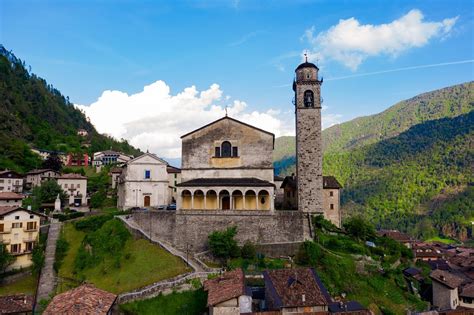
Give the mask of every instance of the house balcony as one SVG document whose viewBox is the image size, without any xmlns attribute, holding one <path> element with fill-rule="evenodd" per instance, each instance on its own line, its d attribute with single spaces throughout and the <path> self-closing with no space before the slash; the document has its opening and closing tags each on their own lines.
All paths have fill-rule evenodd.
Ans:
<svg viewBox="0 0 474 315">
<path fill-rule="evenodd" d="M 4 238 L 0 237 L 0 243 L 3 244 L 10 244 L 11 240 L 10 238 Z"/>
<path fill-rule="evenodd" d="M 25 227 L 23 229 L 24 232 L 34 232 L 38 230 L 38 229 L 37 227 L 28 229 L 29 228 Z"/>
</svg>

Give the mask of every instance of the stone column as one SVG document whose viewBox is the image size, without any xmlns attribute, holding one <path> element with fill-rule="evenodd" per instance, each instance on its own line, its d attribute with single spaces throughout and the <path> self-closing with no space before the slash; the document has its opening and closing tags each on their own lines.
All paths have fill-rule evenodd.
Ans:
<svg viewBox="0 0 474 315">
<path fill-rule="evenodd" d="M 204 192 L 203 190 L 204 196 L 204 210 L 208 209 L 207 208 L 207 191 Z"/>
<path fill-rule="evenodd" d="M 194 209 L 194 192 L 195 191 L 191 192 L 191 209 Z"/>
<path fill-rule="evenodd" d="M 246 201 L 245 197 L 245 193 L 243 193 L 243 210 L 246 210 L 246 202 L 245 199 Z"/>
</svg>

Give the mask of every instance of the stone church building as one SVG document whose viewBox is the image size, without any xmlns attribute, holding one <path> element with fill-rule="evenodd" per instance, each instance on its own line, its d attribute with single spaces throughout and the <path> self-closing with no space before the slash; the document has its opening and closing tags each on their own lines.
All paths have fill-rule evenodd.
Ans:
<svg viewBox="0 0 474 315">
<path fill-rule="evenodd" d="M 274 205 L 273 160 L 274 138 L 273 134 L 227 116 L 182 136 L 182 163 L 181 184 L 178 184 L 178 210 L 257 210 L 274 211 Z"/>
</svg>

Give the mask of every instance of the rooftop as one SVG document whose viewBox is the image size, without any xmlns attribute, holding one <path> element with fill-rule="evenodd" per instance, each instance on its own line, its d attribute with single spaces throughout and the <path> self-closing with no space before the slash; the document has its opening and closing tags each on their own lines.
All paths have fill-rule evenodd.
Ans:
<svg viewBox="0 0 474 315">
<path fill-rule="evenodd" d="M 0 206 L 0 216 L 3 215 L 5 215 L 11 212 L 18 211 L 25 211 L 31 214 L 46 217 L 44 214 L 39 213 L 23 208 L 20 206 Z"/>
<path fill-rule="evenodd" d="M 10 200 L 14 199 L 15 200 L 19 200 L 23 199 L 22 195 L 12 192 L 0 192 L 0 200 Z"/>
<path fill-rule="evenodd" d="M 62 314 L 66 315 L 79 314 L 107 314 L 115 302 L 117 296 L 116 295 L 97 288 L 90 284 L 84 284 L 76 288 L 55 296 L 46 309 L 43 314 L 45 315 Z"/>
<path fill-rule="evenodd" d="M 28 295 L 18 294 L 20 295 L 0 296 L 0 314 L 11 314 L 28 313 L 32 312 L 33 308 L 33 297 Z"/>
<path fill-rule="evenodd" d="M 440 283 L 450 288 L 450 289 L 454 289 L 458 287 L 462 284 L 463 280 L 463 279 L 447 271 L 437 269 L 431 272 L 430 277 L 431 279 Z"/>
<path fill-rule="evenodd" d="M 463 287 L 460 294 L 459 295 L 463 297 L 474 298 L 474 282 L 468 284 Z"/>
<path fill-rule="evenodd" d="M 58 177 L 58 179 L 86 179 L 88 178 L 80 174 L 72 173 L 68 173 L 70 174 L 64 174 Z"/>
<path fill-rule="evenodd" d="M 331 299 L 326 289 L 312 268 L 299 268 L 297 269 L 284 269 L 264 271 L 263 276 L 264 274 L 265 285 L 275 301 L 275 306 L 282 308 L 283 307 L 321 306 L 330 304 Z"/>
<path fill-rule="evenodd" d="M 26 174 L 29 175 L 35 175 L 40 174 L 50 171 L 52 171 L 57 173 L 59 173 L 51 169 L 35 169 L 30 171 Z"/>
<path fill-rule="evenodd" d="M 319 68 L 314 64 L 306 61 L 306 62 L 303 63 L 298 66 L 295 71 L 300 70 L 298 69 L 309 68 L 314 68 L 319 70 Z"/>
<path fill-rule="evenodd" d="M 191 187 L 200 186 L 204 187 L 209 186 L 228 186 L 251 187 L 264 187 L 275 186 L 271 183 L 257 178 L 198 178 L 194 179 L 175 185 L 181 187 Z"/>
<path fill-rule="evenodd" d="M 240 296 L 245 294 L 245 288 L 244 275 L 242 269 L 236 269 L 236 270 L 228 272 L 217 278 L 205 281 L 204 285 L 204 289 L 208 292 L 208 300 L 207 305 L 212 306 L 220 303 Z"/>
</svg>

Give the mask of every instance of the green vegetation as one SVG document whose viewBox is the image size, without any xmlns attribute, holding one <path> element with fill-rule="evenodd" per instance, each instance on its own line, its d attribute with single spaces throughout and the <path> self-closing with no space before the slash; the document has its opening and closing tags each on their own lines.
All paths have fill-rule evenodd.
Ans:
<svg viewBox="0 0 474 315">
<path fill-rule="evenodd" d="M 468 185 L 474 181 L 472 167 L 474 156 L 470 145 L 474 132 L 474 112 L 471 107 L 474 102 L 474 83 L 471 82 L 423 94 L 395 105 L 380 114 L 360 118 L 323 130 L 324 156 L 324 174 L 334 175 L 344 187 L 342 194 L 342 204 L 344 213 L 359 214 L 372 220 L 378 228 L 396 228 L 418 237 L 426 239 L 440 235 L 465 240 L 471 227 L 469 221 L 474 218 L 474 200 L 473 187 Z M 275 161 L 276 172 L 287 175 L 294 171 L 294 146 L 288 144 L 292 139 L 286 137 L 282 140 L 276 139 L 276 150 L 280 159 Z M 438 201 L 448 190 L 457 192 L 445 200 Z"/>
<path fill-rule="evenodd" d="M 1 280 L 6 269 L 15 259 L 16 258 L 12 255 L 10 253 L 6 248 L 6 245 L 2 243 L 0 243 L 0 280 Z"/>
<path fill-rule="evenodd" d="M 19 294 L 23 294 L 34 295 L 35 293 L 38 279 L 37 275 L 32 274 L 22 278 L 10 284 L 4 285 L 3 283 L 0 287 L 0 296 Z"/>
<path fill-rule="evenodd" d="M 192 315 L 199 315 L 205 313 L 207 301 L 207 293 L 202 289 L 182 292 L 180 293 L 174 292 L 168 295 L 160 295 L 154 298 L 141 301 L 137 301 L 121 305 L 120 306 L 120 310 L 127 315 L 143 314 L 158 315 L 179 315 L 183 314 Z"/>
<path fill-rule="evenodd" d="M 24 62 L 0 45 L 0 106 L 0 118 L 2 122 L 0 129 L 0 169 L 7 168 L 22 172 L 41 167 L 42 163 L 41 159 L 30 150 L 30 146 L 43 149 L 75 153 L 79 152 L 90 153 L 108 149 L 112 149 L 130 154 L 137 155 L 141 152 L 134 148 L 124 140 L 118 141 L 112 138 L 99 134 L 81 111 L 75 108 L 73 104 L 56 89 L 43 79 L 28 71 Z M 85 129 L 90 134 L 86 137 L 77 136 L 77 129 Z"/>
<path fill-rule="evenodd" d="M 85 280 L 94 284 L 98 287 L 114 293 L 121 293 L 145 286 L 161 280 L 174 277 L 189 270 L 180 259 L 170 254 L 158 246 L 154 245 L 143 239 L 137 240 L 132 239 L 122 223 L 111 215 L 91 216 L 72 223 L 66 223 L 63 228 L 64 239 L 70 244 L 59 270 L 59 276 L 62 280 L 57 288 L 62 292 L 78 285 Z"/>
<path fill-rule="evenodd" d="M 68 250 L 70 246 L 68 242 L 65 238 L 63 234 L 62 234 L 56 243 L 55 260 L 53 267 L 57 274 L 62 264 Z"/>
<path fill-rule="evenodd" d="M 37 211 L 41 209 L 41 205 L 45 203 L 54 203 L 58 195 L 59 195 L 62 204 L 67 204 L 68 196 L 55 180 L 48 180 L 43 182 L 41 186 L 36 186 L 32 192 L 32 196 L 22 202 L 24 206 L 31 205 L 33 210 Z"/>
<path fill-rule="evenodd" d="M 32 263 L 33 261 L 32 271 L 34 275 L 39 275 L 44 265 L 45 257 L 45 251 L 47 238 L 47 234 L 43 233 L 39 233 L 39 240 L 35 247 L 33 248 L 32 255 Z"/>
<path fill-rule="evenodd" d="M 315 267 L 322 281 L 332 296 L 339 296 L 343 293 L 347 294 L 348 299 L 356 300 L 377 313 L 392 314 L 405 314 L 407 310 L 421 310 L 426 307 L 426 303 L 410 293 L 402 274 L 402 270 L 411 264 L 411 251 L 397 242 L 385 237 L 380 238 L 375 237 L 371 240 L 375 242 L 376 247 L 365 246 L 364 242 L 350 236 L 342 234 L 327 233 L 323 228 L 315 231 L 317 241 L 307 241 L 303 243 L 295 259 L 296 264 Z M 366 221 L 363 226 L 371 226 Z M 399 263 L 398 267 L 393 267 Z"/>
<path fill-rule="evenodd" d="M 234 238 L 237 233 L 237 226 L 227 228 L 225 231 L 215 231 L 211 233 L 208 237 L 209 247 L 213 255 L 217 258 L 224 260 L 231 258 L 235 258 L 240 256 L 240 250 L 235 239 Z"/>
<path fill-rule="evenodd" d="M 427 242 L 434 242 L 446 244 L 448 245 L 458 243 L 455 240 L 447 238 L 437 236 L 424 240 Z"/>
</svg>

